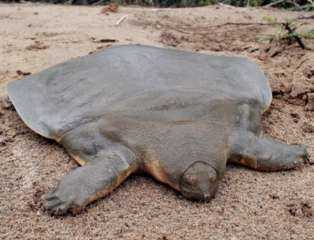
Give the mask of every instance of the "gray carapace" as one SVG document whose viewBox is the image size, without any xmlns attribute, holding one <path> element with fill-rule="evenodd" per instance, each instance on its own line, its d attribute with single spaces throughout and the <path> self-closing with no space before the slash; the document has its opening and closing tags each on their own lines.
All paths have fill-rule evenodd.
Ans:
<svg viewBox="0 0 314 240">
<path fill-rule="evenodd" d="M 55 214 L 63 214 L 70 210 L 74 212 L 79 211 L 91 202 L 108 194 L 121 184 L 128 176 L 136 172 L 143 171 L 180 192 L 189 199 L 208 200 L 214 196 L 219 181 L 223 176 L 228 162 L 235 162 L 257 170 L 266 171 L 286 170 L 299 166 L 307 157 L 305 147 L 300 145 L 289 145 L 261 135 L 261 115 L 270 105 L 272 96 L 268 81 L 256 64 L 245 58 L 239 57 L 216 56 L 140 45 L 124 45 L 110 48 L 102 52 L 68 61 L 21 80 L 9 84 L 8 89 L 9 96 L 18 113 L 28 126 L 42 136 L 53 139 L 60 143 L 81 166 L 64 177 L 54 191 L 46 195 L 45 208 Z"/>
</svg>

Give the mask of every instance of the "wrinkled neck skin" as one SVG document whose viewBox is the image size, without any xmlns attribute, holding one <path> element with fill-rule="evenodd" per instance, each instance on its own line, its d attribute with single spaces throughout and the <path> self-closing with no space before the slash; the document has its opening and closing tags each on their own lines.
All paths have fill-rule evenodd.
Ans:
<svg viewBox="0 0 314 240">
<path fill-rule="evenodd" d="M 249 136 L 258 137 L 262 134 L 261 123 L 261 117 L 263 110 L 262 106 L 261 106 L 256 102 L 252 102 L 250 103 L 244 103 L 238 105 L 237 110 L 234 115 L 235 116 L 234 121 L 234 125 L 228 139 L 228 144 L 229 152 L 228 161 L 241 160 L 242 157 L 238 154 L 243 150 L 239 149 L 243 147 L 247 141 L 251 141 Z M 245 159 L 248 161 L 254 161 L 257 159 Z"/>
<path fill-rule="evenodd" d="M 262 130 L 261 127 L 261 116 L 263 111 L 262 106 L 255 101 L 253 101 L 249 103 L 243 103 L 236 106 L 236 109 L 234 113 L 235 118 L 233 123 L 234 127 L 233 128 L 233 132 L 244 131 L 252 132 L 253 133 L 258 136 L 260 135 Z"/>
</svg>

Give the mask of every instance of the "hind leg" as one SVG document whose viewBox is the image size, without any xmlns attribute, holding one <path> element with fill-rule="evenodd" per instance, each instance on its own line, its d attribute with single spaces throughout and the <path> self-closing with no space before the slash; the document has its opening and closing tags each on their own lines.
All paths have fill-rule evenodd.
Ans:
<svg viewBox="0 0 314 240">
<path fill-rule="evenodd" d="M 262 171 L 275 171 L 292 169 L 297 167 L 305 163 L 308 159 L 308 154 L 305 146 L 301 145 L 289 145 L 274 139 L 267 137 L 258 137 L 251 132 L 245 131 L 239 131 L 232 136 L 231 143 L 231 155 L 229 161 L 244 165 L 251 168 Z"/>
<path fill-rule="evenodd" d="M 243 165 L 261 171 L 275 171 L 291 169 L 298 167 L 305 161 L 307 160 L 308 156 L 305 146 L 299 145 L 289 145 L 269 137 L 259 137 L 261 134 L 261 111 L 259 105 L 242 104 L 238 108 L 238 113 L 236 127 L 229 140 L 230 148 L 230 154 L 229 161 Z"/>
<path fill-rule="evenodd" d="M 60 142 L 77 161 L 84 165 L 75 169 L 63 178 L 55 190 L 48 194 L 44 206 L 46 210 L 53 214 L 58 215 L 66 213 L 69 210 L 73 212 L 78 212 L 88 204 L 108 194 L 121 184 L 128 176 L 137 170 L 138 165 L 136 161 L 135 154 L 126 147 L 118 143 L 111 142 L 99 133 L 93 132 L 91 128 L 86 130 L 73 132 L 66 135 Z"/>
</svg>

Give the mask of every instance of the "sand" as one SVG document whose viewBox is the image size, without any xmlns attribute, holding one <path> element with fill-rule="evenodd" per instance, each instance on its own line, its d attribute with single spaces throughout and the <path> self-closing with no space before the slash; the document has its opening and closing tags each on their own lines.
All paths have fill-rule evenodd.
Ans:
<svg viewBox="0 0 314 240">
<path fill-rule="evenodd" d="M 191 202 L 182 198 L 178 193 L 146 176 L 133 176 L 109 196 L 89 206 L 86 211 L 76 216 L 52 217 L 42 211 L 42 195 L 54 188 L 63 175 L 78 165 L 55 142 L 44 139 L 31 131 L 25 126 L 16 113 L 5 101 L 1 99 L 0 113 L 0 239 L 203 239 L 226 239 L 230 240 L 245 239 L 286 239 L 307 240 L 314 239 L 314 165 L 307 165 L 294 171 L 271 173 L 261 173 L 237 166 L 229 166 L 215 199 L 208 203 Z M 259 64 L 269 77 L 274 94 L 274 99 L 270 110 L 264 114 L 263 123 L 265 132 L 288 143 L 300 143 L 308 145 L 312 163 L 314 159 L 314 113 L 311 109 L 310 93 L 314 91 L 314 51 L 300 49 L 297 44 L 287 45 L 269 44 L 257 41 L 255 37 L 276 32 L 274 26 L 225 24 L 232 22 L 263 22 L 264 16 L 275 16 L 280 20 L 311 15 L 304 12 L 291 12 L 271 9 L 239 8 L 223 6 L 214 6 L 199 8 L 169 9 L 159 9 L 132 7 L 120 7 L 118 13 L 100 14 L 101 7 L 84 7 L 26 4 L 0 4 L 0 96 L 6 96 L 5 85 L 9 82 L 21 78 L 29 73 L 34 73 L 66 60 L 100 50 L 113 44 L 138 43 L 179 48 L 194 51 L 222 54 L 232 54 L 248 56 Z M 314 19 L 302 19 L 302 29 L 314 28 Z M 128 18 L 116 27 L 116 22 L 126 14 Z M 306 40 L 307 46 L 314 48 L 314 40 Z M 118 41 L 110 44 L 107 39 L 114 39 Z"/>
</svg>

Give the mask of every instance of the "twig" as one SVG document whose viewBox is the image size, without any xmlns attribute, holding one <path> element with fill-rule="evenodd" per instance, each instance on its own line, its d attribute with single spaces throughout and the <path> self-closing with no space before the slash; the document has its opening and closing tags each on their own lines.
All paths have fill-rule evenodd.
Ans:
<svg viewBox="0 0 314 240">
<path fill-rule="evenodd" d="M 120 25 L 125 19 L 126 21 L 127 15 L 126 15 L 122 17 L 116 22 L 116 26 Z"/>
<path fill-rule="evenodd" d="M 298 20 L 305 20 L 314 19 L 314 15 L 310 15 L 312 16 L 302 16 L 295 18 Z"/>
<path fill-rule="evenodd" d="M 264 7 L 271 7 L 286 1 L 287 0 L 278 0 L 276 1 L 265 5 Z"/>
<path fill-rule="evenodd" d="M 296 68 L 297 71 L 307 60 L 310 60 L 306 58 L 304 59 L 300 62 Z"/>
<path fill-rule="evenodd" d="M 202 30 L 204 31 L 208 31 L 208 29 L 215 28 L 219 28 L 225 26 L 231 25 L 232 26 L 252 26 L 256 25 L 265 26 L 271 26 L 276 25 L 281 23 L 271 23 L 253 22 L 252 23 L 246 22 L 226 22 L 226 23 L 214 25 L 211 25 L 203 28 Z M 178 31 L 178 29 L 177 28 L 173 28 L 173 30 Z M 187 29 L 180 30 L 184 33 L 183 31 Z"/>
<path fill-rule="evenodd" d="M 286 0 L 287 2 L 292 4 L 292 6 L 293 4 L 295 8 L 299 10 L 301 10 L 301 6 L 293 0 L 292 1 L 290 0 Z"/>
<path fill-rule="evenodd" d="M 214 27 L 220 27 L 228 25 L 243 26 L 258 25 L 275 25 L 275 23 L 270 23 L 254 22 L 251 23 L 247 22 L 238 22 L 240 23 L 234 22 L 226 22 L 226 23 L 215 25 L 208 26 L 211 28 Z"/>
<path fill-rule="evenodd" d="M 91 4 L 94 6 L 101 5 L 105 3 L 105 1 L 104 0 L 101 0 L 97 1 Z"/>
</svg>

